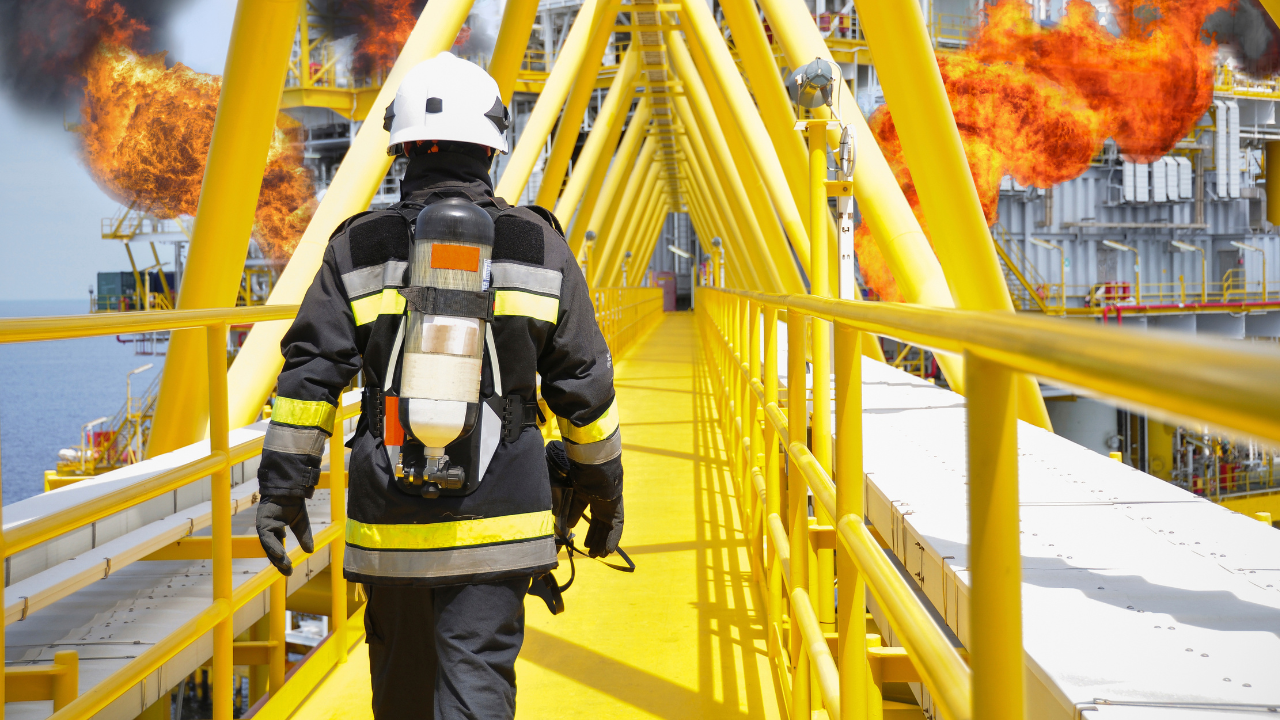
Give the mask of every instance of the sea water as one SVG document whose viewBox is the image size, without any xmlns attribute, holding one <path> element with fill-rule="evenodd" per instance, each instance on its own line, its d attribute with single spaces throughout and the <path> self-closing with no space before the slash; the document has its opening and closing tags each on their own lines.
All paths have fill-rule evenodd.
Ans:
<svg viewBox="0 0 1280 720">
<path fill-rule="evenodd" d="M 42 492 L 44 471 L 56 468 L 58 449 L 78 447 L 82 424 L 103 416 L 112 417 L 125 405 L 127 372 L 151 362 L 154 367 L 133 377 L 133 395 L 139 398 L 161 370 L 164 356 L 135 356 L 133 345 L 112 336 L 0 345 L 0 377 L 4 378 L 0 394 L 0 477 L 2 481 L 3 501 L 6 505 Z M 0 301 L 0 318 L 87 314 L 89 305 L 87 298 L 75 300 Z"/>
</svg>

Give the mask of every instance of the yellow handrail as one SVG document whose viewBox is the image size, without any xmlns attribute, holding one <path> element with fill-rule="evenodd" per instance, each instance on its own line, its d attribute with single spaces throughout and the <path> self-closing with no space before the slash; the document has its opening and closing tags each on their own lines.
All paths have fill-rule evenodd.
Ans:
<svg viewBox="0 0 1280 720">
<path fill-rule="evenodd" d="M 860 717 L 880 696 L 870 691 L 860 607 L 845 606 L 866 584 L 943 718 L 964 720 L 981 707 L 993 717 L 1022 717 L 1010 703 L 983 701 L 1023 674 L 1015 412 L 1018 374 L 1031 374 L 1123 404 L 1274 442 L 1280 439 L 1280 388 L 1271 381 L 1280 351 L 1156 332 L 1139 333 L 1027 316 L 702 288 L 695 299 L 719 416 L 751 552 L 753 573 L 766 598 L 768 647 L 791 717 L 804 717 L 823 706 L 831 718 Z M 965 356 L 968 422 L 970 619 L 968 664 L 878 543 L 862 518 L 860 332 L 891 337 L 914 345 Z M 835 395 L 808 391 L 804 382 L 811 332 L 829 322 L 835 329 Z M 813 418 L 836 416 L 835 459 L 824 459 L 809 447 L 822 424 L 810 422 Z M 834 664 L 825 644 L 838 581 L 840 586 L 839 659 Z M 786 410 L 780 409 L 778 342 L 788 343 Z M 786 461 L 801 482 L 784 491 L 779 472 Z M 826 385 L 825 369 L 816 370 L 814 387 Z M 788 332 L 780 339 L 775 323 L 785 317 Z M 812 492 L 813 517 L 805 497 Z M 835 474 L 836 465 L 853 474 Z M 843 551 L 831 562 L 836 545 Z"/>
<path fill-rule="evenodd" d="M 213 603 L 174 632 L 55 713 L 56 720 L 82 719 L 94 715 L 173 657 L 212 630 L 215 687 L 230 687 L 233 653 L 231 620 L 236 610 L 265 591 L 270 590 L 270 693 L 277 694 L 285 683 L 285 578 L 270 565 L 232 591 L 231 466 L 262 452 L 262 438 L 230 447 L 227 407 L 226 342 L 228 325 L 292 319 L 298 306 L 276 306 L 0 320 L 0 343 L 23 342 L 202 327 L 206 333 L 206 361 L 210 399 L 210 450 L 206 456 L 161 473 L 109 495 L 87 501 L 58 514 L 25 523 L 0 536 L 0 554 L 7 557 L 204 477 L 211 477 L 213 581 Z M 330 444 L 331 468 L 329 475 L 331 525 L 315 537 L 316 547 L 328 547 L 333 568 L 341 565 L 345 540 L 345 474 L 343 470 L 342 421 L 360 413 L 358 402 L 340 408 Z M 345 580 L 339 572 L 331 572 L 331 651 L 325 652 L 322 662 L 345 661 L 347 612 Z M 229 692 L 214 697 L 214 719 L 227 720 L 233 715 Z M 298 547 L 290 554 L 296 564 L 307 556 Z M 3 639 L 3 626 L 0 622 L 0 643 Z"/>
</svg>

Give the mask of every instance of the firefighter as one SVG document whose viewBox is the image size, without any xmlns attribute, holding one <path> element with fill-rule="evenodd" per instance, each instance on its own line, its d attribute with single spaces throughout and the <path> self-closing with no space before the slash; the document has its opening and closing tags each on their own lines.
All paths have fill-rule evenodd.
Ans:
<svg viewBox="0 0 1280 720">
<path fill-rule="evenodd" d="M 577 504 L 589 511 L 585 548 L 596 558 L 616 551 L 623 527 L 621 441 L 610 354 L 597 324 L 585 281 L 553 215 L 538 207 L 512 207 L 494 195 L 489 170 L 495 152 L 506 152 L 510 116 L 494 80 L 479 67 L 445 52 L 410 70 L 385 116 L 390 151 L 409 158 L 399 203 L 386 210 L 359 213 L 339 226 L 281 348 L 285 361 L 260 463 L 257 529 L 267 557 L 286 576 L 293 571 L 284 546 L 286 525 L 306 552 L 313 551 L 307 508 L 320 474 L 321 453 L 332 431 L 342 389 L 360 372 L 363 387 L 362 410 L 350 448 L 345 578 L 364 584 L 368 597 L 365 619 L 375 718 L 438 718 L 513 718 L 515 706 L 514 664 L 525 634 L 523 602 L 533 577 L 557 566 L 550 487 L 535 402 L 538 390 L 556 416 L 565 444 Z M 492 252 L 484 268 L 490 305 L 468 321 L 484 328 L 479 380 L 480 405 L 501 410 L 500 437 L 478 463 L 474 431 L 444 449 L 470 481 L 453 490 L 445 477 L 409 469 L 414 444 L 399 407 L 406 344 L 428 341 L 406 330 L 406 296 L 412 288 L 415 224 L 434 203 L 458 204 L 454 197 L 473 203 L 493 220 Z"/>
</svg>

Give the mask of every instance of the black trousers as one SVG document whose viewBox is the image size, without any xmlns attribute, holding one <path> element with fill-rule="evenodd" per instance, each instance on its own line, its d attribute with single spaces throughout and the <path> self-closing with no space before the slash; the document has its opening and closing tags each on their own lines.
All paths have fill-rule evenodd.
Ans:
<svg viewBox="0 0 1280 720">
<path fill-rule="evenodd" d="M 524 600 L 530 580 L 526 577 L 485 584 L 432 588 L 365 586 L 368 597 L 365 618 L 366 637 L 369 647 L 373 713 L 376 720 L 511 720 L 515 712 L 515 663 L 524 638 Z"/>
</svg>

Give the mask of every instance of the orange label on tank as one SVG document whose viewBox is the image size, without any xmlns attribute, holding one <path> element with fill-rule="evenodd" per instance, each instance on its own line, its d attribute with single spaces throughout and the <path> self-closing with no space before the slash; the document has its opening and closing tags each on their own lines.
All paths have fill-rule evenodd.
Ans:
<svg viewBox="0 0 1280 720">
<path fill-rule="evenodd" d="M 434 243 L 431 249 L 431 267 L 435 269 L 447 269 L 469 271 L 474 272 L 478 271 L 480 262 L 480 247 Z"/>
</svg>

